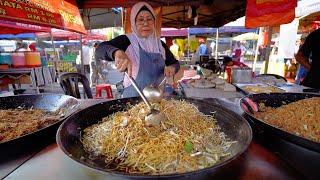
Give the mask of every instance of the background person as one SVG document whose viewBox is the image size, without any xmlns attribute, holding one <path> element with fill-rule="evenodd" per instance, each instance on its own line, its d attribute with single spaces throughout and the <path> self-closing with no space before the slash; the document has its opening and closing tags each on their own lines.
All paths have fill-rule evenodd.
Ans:
<svg viewBox="0 0 320 180">
<path fill-rule="evenodd" d="M 15 51 L 19 52 L 23 52 L 28 51 L 28 47 L 27 43 L 22 42 L 18 41 L 16 44 L 16 48 Z"/>
<path fill-rule="evenodd" d="M 90 67 L 89 63 L 91 58 L 90 53 L 90 47 L 89 47 L 87 42 L 84 42 L 82 48 L 82 57 L 84 72 L 82 73 L 86 74 L 90 73 Z M 76 60 L 77 71 L 80 73 L 82 72 L 81 67 L 81 53 L 80 50 Z"/>
<path fill-rule="evenodd" d="M 305 67 L 300 64 L 298 66 L 297 74 L 295 78 L 295 83 L 297 84 L 301 84 L 301 83 L 304 79 L 306 76 L 308 72 L 308 71 Z M 297 41 L 296 44 L 295 54 L 298 53 L 299 50 L 304 43 L 306 38 L 305 36 L 301 36 L 300 40 Z M 308 57 L 309 61 L 310 63 L 310 60 Z M 296 62 L 296 59 L 295 60 Z"/>
<path fill-rule="evenodd" d="M 238 61 L 243 63 L 244 61 L 244 57 L 246 50 L 245 46 L 239 41 L 238 40 L 233 50 L 234 57 L 235 61 Z"/>
<path fill-rule="evenodd" d="M 224 56 L 223 59 L 223 65 L 225 70 L 225 67 L 229 66 L 232 67 L 248 67 L 247 65 L 239 61 L 235 60 L 234 61 L 231 57 L 227 56 Z"/>
<path fill-rule="evenodd" d="M 98 44 L 99 43 L 95 42 L 92 47 L 91 49 L 90 56 L 90 85 L 91 87 L 97 84 L 98 84 L 99 78 L 101 78 L 103 83 L 106 83 L 106 77 L 104 73 L 102 73 L 103 67 L 102 62 L 94 57 L 95 51 L 98 46 Z"/>
<path fill-rule="evenodd" d="M 170 50 L 171 52 L 178 61 L 180 58 L 180 48 L 177 43 L 175 39 L 173 39 L 172 42 L 173 43 L 170 47 Z"/>
<path fill-rule="evenodd" d="M 204 38 L 200 38 L 199 41 L 200 44 L 197 51 L 198 51 L 199 55 L 200 56 L 209 55 L 209 52 L 208 47 Z"/>
<path fill-rule="evenodd" d="M 309 87 L 314 88 L 320 89 L 320 53 L 319 49 L 320 45 L 320 29 L 317 29 L 309 34 L 306 39 L 304 43 L 299 50 L 295 57 L 297 61 L 298 62 L 307 69 L 308 72 L 305 78 L 302 82 L 302 85 Z M 312 61 L 310 64 L 309 57 L 310 57 Z"/>
</svg>

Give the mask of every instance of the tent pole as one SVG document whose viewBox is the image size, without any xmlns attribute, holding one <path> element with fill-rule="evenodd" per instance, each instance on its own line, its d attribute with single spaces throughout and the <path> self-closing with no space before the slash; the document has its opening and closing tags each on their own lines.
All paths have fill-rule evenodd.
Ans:
<svg viewBox="0 0 320 180">
<path fill-rule="evenodd" d="M 257 59 L 258 59 L 259 44 L 259 40 L 258 38 L 256 45 L 255 54 L 253 63 L 252 67 L 254 73 L 255 72 Z M 262 35 L 262 29 L 260 26 L 259 31 L 259 39 Z"/>
<path fill-rule="evenodd" d="M 273 31 L 272 27 L 268 27 L 268 43 L 266 51 L 266 56 L 265 63 L 264 74 L 267 74 L 268 70 L 269 61 L 271 53 L 271 46 L 272 32 L 273 34 L 272 29 Z"/>
<path fill-rule="evenodd" d="M 110 27 L 112 28 L 112 39 L 115 38 L 114 35 L 114 27 Z"/>
<path fill-rule="evenodd" d="M 58 64 L 57 60 L 59 59 L 55 57 L 57 57 L 57 55 L 56 50 L 54 42 L 53 34 L 52 33 L 52 28 L 50 31 L 51 41 L 53 49 L 54 55 L 55 58 L 53 59 L 54 65 L 54 71 L 58 74 L 59 74 L 58 71 L 59 73 L 58 65 L 56 64 Z M 55 77 L 54 78 L 55 80 Z"/>
<path fill-rule="evenodd" d="M 82 45 L 83 47 L 82 40 L 82 34 L 80 34 L 80 55 L 81 65 L 80 72 L 84 74 L 85 74 L 84 62 L 82 61 L 84 61 L 83 58 L 83 52 L 82 48 L 83 50 Z"/>
<path fill-rule="evenodd" d="M 187 29 L 188 34 L 187 35 L 187 49 L 188 47 L 187 52 L 187 56 L 189 60 L 190 54 L 190 37 L 189 26 Z"/>
<path fill-rule="evenodd" d="M 233 43 L 232 36 L 230 39 L 230 45 L 229 43 L 230 50 L 230 52 L 231 54 L 228 56 L 232 57 L 232 41 Z"/>
<path fill-rule="evenodd" d="M 216 31 L 216 44 L 215 48 L 216 46 L 215 51 L 215 58 L 217 61 L 218 57 L 218 49 L 219 35 L 219 28 L 217 28 Z"/>
</svg>

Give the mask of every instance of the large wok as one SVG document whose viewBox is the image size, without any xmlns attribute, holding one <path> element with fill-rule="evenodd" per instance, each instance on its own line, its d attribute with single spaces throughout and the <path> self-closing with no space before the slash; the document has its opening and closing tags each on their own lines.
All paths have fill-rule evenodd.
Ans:
<svg viewBox="0 0 320 180">
<path fill-rule="evenodd" d="M 0 97 L 0 109 L 14 109 L 19 107 L 41 109 L 47 112 L 54 112 L 59 111 L 59 119 L 55 122 L 46 127 L 11 140 L 0 143 L 0 152 L 3 156 L 3 154 L 14 154 L 23 152 L 27 150 L 32 144 L 38 145 L 43 142 L 47 141 L 48 137 L 49 138 L 55 137 L 56 131 L 63 120 L 64 120 L 74 112 L 75 112 L 79 103 L 76 99 L 70 96 L 54 94 L 39 94 L 35 95 L 20 95 L 16 96 Z"/>
<path fill-rule="evenodd" d="M 272 107 L 279 107 L 282 105 L 297 101 L 302 99 L 314 97 L 320 97 L 320 95 L 315 94 L 297 93 L 271 93 L 269 94 L 252 94 L 245 97 L 241 99 L 240 104 L 241 108 L 245 113 L 245 118 L 249 120 L 249 122 L 253 127 L 259 131 L 268 135 L 276 136 L 299 146 L 301 146 L 315 152 L 320 153 L 320 143 L 315 142 L 289 132 L 280 129 L 272 125 L 266 123 L 262 120 L 258 119 L 254 117 L 254 111 L 259 111 L 259 107 L 258 104 L 263 103 L 267 106 Z"/>
<path fill-rule="evenodd" d="M 218 123 L 222 129 L 222 130 L 230 139 L 239 142 L 231 146 L 231 151 L 232 155 L 215 166 L 189 173 L 164 175 L 160 176 L 134 175 L 115 171 L 105 168 L 106 164 L 102 159 L 98 160 L 91 160 L 89 154 L 84 151 L 82 144 L 80 141 L 82 132 L 85 128 L 99 122 L 104 117 L 118 111 L 124 110 L 127 103 L 134 104 L 140 102 L 140 98 L 126 98 L 100 103 L 77 112 L 69 117 L 59 128 L 57 134 L 57 143 L 64 153 L 73 160 L 96 172 L 101 173 L 106 176 L 106 180 L 108 177 L 129 178 L 139 178 L 137 179 L 146 178 L 184 178 L 189 177 L 198 178 L 216 173 L 223 167 L 225 168 L 228 163 L 235 159 L 246 150 L 252 139 L 252 131 L 247 121 L 240 116 L 224 108 L 217 105 L 210 104 L 204 101 L 187 99 L 186 100 L 196 105 L 199 109 L 201 111 L 206 114 L 210 114 L 210 112 L 216 111 L 216 116 Z"/>
</svg>

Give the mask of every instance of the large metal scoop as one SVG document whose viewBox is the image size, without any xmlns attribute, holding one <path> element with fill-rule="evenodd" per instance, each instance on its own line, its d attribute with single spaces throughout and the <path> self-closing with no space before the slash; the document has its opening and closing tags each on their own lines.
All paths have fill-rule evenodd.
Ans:
<svg viewBox="0 0 320 180">
<path fill-rule="evenodd" d="M 146 116 L 145 117 L 145 121 L 147 126 L 153 126 L 160 125 L 160 122 L 167 119 L 166 118 L 165 115 L 160 112 L 160 111 L 153 108 L 143 93 L 139 88 L 136 83 L 134 79 L 127 74 L 127 72 L 125 72 L 125 74 L 128 78 L 131 83 L 135 89 L 139 94 L 149 109 L 150 111 L 148 115 Z"/>
<path fill-rule="evenodd" d="M 151 85 L 147 86 L 143 89 L 143 93 L 146 97 L 149 102 L 153 102 L 156 103 L 160 102 L 163 97 L 165 86 L 166 78 L 164 78 L 158 86 Z"/>
</svg>

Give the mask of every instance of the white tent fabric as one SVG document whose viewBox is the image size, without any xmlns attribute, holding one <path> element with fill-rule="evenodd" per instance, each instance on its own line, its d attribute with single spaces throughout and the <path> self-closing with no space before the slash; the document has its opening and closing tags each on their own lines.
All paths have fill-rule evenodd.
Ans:
<svg viewBox="0 0 320 180">
<path fill-rule="evenodd" d="M 320 0 L 302 0 L 298 2 L 298 5 L 295 11 L 296 15 L 296 17 L 303 18 L 303 17 L 313 13 L 315 13 L 320 11 Z"/>
<path fill-rule="evenodd" d="M 250 33 L 246 33 L 233 37 L 232 40 L 236 41 L 240 41 L 253 40 L 257 40 L 259 39 L 259 35 L 255 33 L 249 32 Z"/>
</svg>

